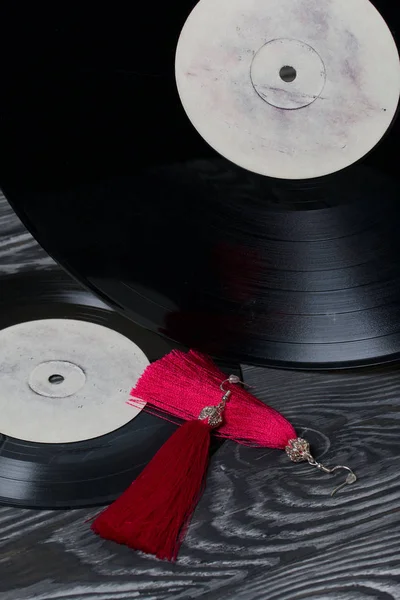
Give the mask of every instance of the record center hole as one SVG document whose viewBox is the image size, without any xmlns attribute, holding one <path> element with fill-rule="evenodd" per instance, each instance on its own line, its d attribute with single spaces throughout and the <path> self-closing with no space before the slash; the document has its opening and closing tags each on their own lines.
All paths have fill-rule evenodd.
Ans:
<svg viewBox="0 0 400 600">
<path fill-rule="evenodd" d="M 280 70 L 279 74 L 282 80 L 289 83 L 294 81 L 297 77 L 297 73 L 295 69 L 291 66 L 283 66 Z"/>
<path fill-rule="evenodd" d="M 63 383 L 65 379 L 62 375 L 58 374 L 51 374 L 53 375 L 49 376 L 48 381 L 52 384 L 57 385 Z"/>
</svg>

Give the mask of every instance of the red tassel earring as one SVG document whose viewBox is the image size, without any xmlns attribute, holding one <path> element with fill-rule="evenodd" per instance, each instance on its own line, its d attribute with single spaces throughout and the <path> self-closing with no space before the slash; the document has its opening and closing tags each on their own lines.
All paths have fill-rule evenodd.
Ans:
<svg viewBox="0 0 400 600">
<path fill-rule="evenodd" d="M 299 438 L 291 424 L 279 413 L 256 398 L 240 386 L 240 379 L 232 374 L 228 379 L 208 357 L 193 351 L 186 353 L 174 351 L 147 368 L 134 389 L 129 403 L 133 405 L 147 403 L 145 409 L 167 419 L 177 417 L 186 421 L 164 445 L 126 492 L 96 518 L 92 525 L 93 531 L 102 537 L 154 555 L 162 559 L 175 560 L 194 510 L 203 490 L 208 463 L 211 432 L 245 445 L 283 449 L 293 462 L 306 462 L 326 473 L 334 473 L 340 469 L 348 472 L 345 482 L 333 491 L 332 495 L 344 486 L 354 483 L 357 479 L 353 471 L 345 466 L 326 467 L 314 459 L 307 441 Z"/>
<path fill-rule="evenodd" d="M 222 414 L 231 392 L 227 391 L 218 405 L 205 407 L 201 412 L 197 420 L 189 420 L 177 430 L 163 446 L 127 491 L 97 518 L 92 525 L 92 529 L 98 534 L 103 537 L 156 556 L 161 559 L 175 560 L 191 517 L 203 490 L 206 471 L 208 467 L 211 431 L 222 423 Z"/>
</svg>

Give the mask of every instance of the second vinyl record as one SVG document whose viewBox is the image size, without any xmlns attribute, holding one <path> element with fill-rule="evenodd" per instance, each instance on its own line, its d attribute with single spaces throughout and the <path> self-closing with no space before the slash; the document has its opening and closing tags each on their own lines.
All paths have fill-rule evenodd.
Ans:
<svg viewBox="0 0 400 600">
<path fill-rule="evenodd" d="M 146 412 L 143 406 L 133 406 L 129 401 L 131 390 L 149 363 L 159 359 L 175 348 L 186 349 L 168 342 L 161 337 L 138 326 L 109 308 L 66 275 L 52 270 L 47 273 L 8 276 L 1 279 L 0 313 L 0 503 L 28 508 L 74 508 L 103 505 L 111 502 L 127 488 L 176 429 L 177 425 Z M 221 369 L 240 375 L 239 366 L 223 364 Z M 212 451 L 218 449 L 223 441 L 213 440 Z"/>
<path fill-rule="evenodd" d="M 30 508 L 73 508 L 106 504 L 123 492 L 161 446 L 175 430 L 176 426 L 126 404 L 132 385 L 150 361 L 161 357 L 171 349 L 160 337 L 142 330 L 111 310 L 64 275 L 52 271 L 48 274 L 3 277 L 1 283 L 0 316 L 1 362 L 0 391 L 1 418 L 0 427 L 0 503 Z"/>
<path fill-rule="evenodd" d="M 139 6 L 134 36 L 129 15 L 110 11 L 88 16 L 74 12 L 46 15 L 46 28 L 39 13 L 6 18 L 8 62 L 3 74 L 0 183 L 9 201 L 43 247 L 73 275 L 133 321 L 166 337 L 228 360 L 296 368 L 339 368 L 390 361 L 400 357 L 400 288 L 398 202 L 400 187 L 398 167 L 399 121 L 392 117 L 397 107 L 393 94 L 378 127 L 363 148 L 366 155 L 360 163 L 359 131 L 367 130 L 371 106 L 360 112 L 360 102 L 355 103 L 358 121 L 367 119 L 350 140 L 354 153 L 344 160 L 345 170 L 327 168 L 322 150 L 314 161 L 302 161 L 327 176 L 294 179 L 293 160 L 286 156 L 283 171 L 277 168 L 256 169 L 254 159 L 245 165 L 239 158 L 238 148 L 225 143 L 238 141 L 243 135 L 224 138 L 225 160 L 211 147 L 213 131 L 202 129 L 215 115 L 199 94 L 198 105 L 190 105 L 175 81 L 175 53 L 182 30 L 195 2 L 181 2 L 169 7 Z M 304 26 L 304 41 L 323 58 L 330 91 L 337 93 L 329 73 L 330 55 L 338 50 L 325 42 L 337 38 L 337 20 L 313 1 L 310 12 L 316 27 Z M 392 3 L 382 0 L 371 3 L 380 24 L 374 31 L 384 31 L 388 59 L 397 66 L 395 48 L 400 22 Z M 311 111 L 304 131 L 330 145 L 329 131 L 345 139 L 349 125 L 338 103 L 335 124 L 325 128 L 319 119 L 313 133 Z M 345 21 L 362 47 L 379 53 L 383 41 L 365 34 L 361 7 L 355 27 Z M 286 113 L 279 113 L 286 143 L 296 148 L 296 134 Z M 253 98 L 267 115 L 293 108 L 270 105 L 260 98 L 260 87 Z M 246 53 L 247 37 L 239 53 L 230 55 L 233 68 Z M 235 111 L 248 117 L 240 95 L 235 94 Z M 301 34 L 301 15 L 293 15 L 292 29 Z M 323 94 L 310 105 L 301 107 L 298 112 L 323 104 Z M 341 55 L 351 78 L 351 55 Z M 267 119 L 263 133 L 270 142 L 266 156 L 272 156 Z M 368 98 L 377 101 L 368 79 Z M 398 72 L 395 68 L 391 90 L 395 90 Z M 259 73 L 249 60 L 248 74 Z M 266 26 L 265 43 L 274 36 Z M 21 42 L 26 50 L 22 63 L 20 58 Z M 335 54 L 335 74 L 341 58 Z M 315 152 L 312 144 L 304 150 Z"/>
</svg>

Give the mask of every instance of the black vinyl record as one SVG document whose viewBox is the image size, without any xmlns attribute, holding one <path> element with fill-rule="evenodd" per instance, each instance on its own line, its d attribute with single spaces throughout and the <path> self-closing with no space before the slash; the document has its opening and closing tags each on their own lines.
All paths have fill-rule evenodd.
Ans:
<svg viewBox="0 0 400 600">
<path fill-rule="evenodd" d="M 390 361 L 400 357 L 400 285 L 398 203 L 400 187 L 398 168 L 399 122 L 396 118 L 381 142 L 359 163 L 326 177 L 289 181 L 262 176 L 245 170 L 220 157 L 193 128 L 181 105 L 174 77 L 174 57 L 179 34 L 196 1 L 181 1 L 157 6 L 141 4 L 132 16 L 127 9 L 113 8 L 86 15 L 71 8 L 63 12 L 56 5 L 44 16 L 39 11 L 2 17 L 8 61 L 2 67 L 0 184 L 10 203 L 39 242 L 62 266 L 99 296 L 135 322 L 170 339 L 229 360 L 286 367 L 339 368 Z M 394 2 L 374 1 L 396 39 L 400 22 Z"/>
<path fill-rule="evenodd" d="M 4 434 L 5 412 L 3 410 L 0 425 L 0 504 L 19 506 L 29 508 L 73 508 L 102 505 L 112 502 L 125 490 L 175 430 L 177 425 L 143 411 L 127 423 L 109 433 L 86 440 L 67 443 L 46 443 L 22 440 Z M 0 340 L 4 343 L 2 332 L 15 326 L 56 320 L 85 322 L 104 327 L 133 341 L 150 363 L 160 358 L 175 348 L 185 350 L 182 346 L 170 343 L 156 334 L 143 329 L 112 310 L 62 272 L 51 271 L 37 274 L 7 276 L 1 279 L 0 314 Z M 41 362 L 46 356 L 46 344 L 38 338 L 37 347 L 28 357 L 17 344 L 12 349 L 19 363 L 33 361 L 39 356 Z M 17 400 L 12 394 L 4 398 L 6 365 L 2 364 L 0 382 L 3 408 Z M 19 421 L 36 419 L 32 403 L 17 416 Z M 224 363 L 218 363 L 224 371 L 241 376 L 240 367 Z M 20 379 L 15 389 L 28 388 L 28 380 Z M 40 399 L 46 403 L 61 402 L 59 397 Z M 16 378 L 25 369 L 14 367 L 12 377 Z M 223 442 L 215 439 L 210 450 L 215 451 Z M 120 387 L 118 376 L 110 373 L 116 388 Z M 44 429 L 52 427 L 48 420 L 38 423 Z M 96 381 L 96 388 L 101 396 L 102 382 Z M 58 361 L 63 359 L 62 354 L 48 357 Z M 100 380 L 102 367 L 99 363 L 96 367 Z M 85 370 L 90 361 L 80 366 Z M 71 396 L 63 399 L 70 403 Z"/>
<path fill-rule="evenodd" d="M 125 490 L 161 446 L 176 429 L 176 425 L 141 411 L 138 416 L 125 425 L 110 433 L 94 439 L 70 443 L 38 443 L 17 439 L 1 434 L 2 426 L 0 422 L 0 503 L 33 508 L 74 508 L 106 504 L 112 501 Z M 2 278 L 0 304 L 0 331 L 17 324 L 44 319 L 70 319 L 89 322 L 109 328 L 134 341 L 150 360 L 156 360 L 171 350 L 172 346 L 158 336 L 144 330 L 112 311 L 66 276 L 51 271 L 46 275 L 13 276 Z M 33 407 L 28 406 L 19 419 L 33 419 Z M 8 397 L 7 402 L 13 403 L 16 398 Z M 49 423 L 43 423 L 43 428 L 49 427 Z M 21 386 L 27 385 L 26 381 L 21 381 Z M 46 401 L 61 401 L 47 398 Z"/>
</svg>

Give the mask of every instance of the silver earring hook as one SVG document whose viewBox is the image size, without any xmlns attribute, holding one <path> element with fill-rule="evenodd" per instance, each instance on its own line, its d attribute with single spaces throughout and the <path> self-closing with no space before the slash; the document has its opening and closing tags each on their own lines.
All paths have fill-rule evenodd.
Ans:
<svg viewBox="0 0 400 600">
<path fill-rule="evenodd" d="M 348 472 L 348 474 L 345 481 L 334 489 L 331 494 L 331 498 L 339 491 L 346 486 L 354 483 L 357 481 L 357 477 L 353 471 L 349 467 L 342 465 L 335 466 L 331 468 L 325 466 L 318 462 L 312 457 L 306 461 L 311 465 L 315 467 L 325 473 L 329 474 L 333 474 L 340 470 L 344 470 Z"/>
<path fill-rule="evenodd" d="M 342 484 L 335 488 L 331 494 L 332 497 L 340 490 L 346 486 L 353 484 L 358 480 L 356 475 L 348 466 L 339 465 L 329 468 L 315 460 L 310 451 L 310 446 L 308 442 L 300 437 L 289 441 L 285 450 L 290 459 L 294 462 L 298 463 L 306 461 L 311 465 L 328 474 L 333 474 L 340 470 L 344 470 L 348 472 L 346 479 Z"/>
<path fill-rule="evenodd" d="M 224 385 L 227 383 L 234 384 L 240 384 L 247 385 L 243 383 L 237 375 L 231 375 L 220 384 L 220 390 L 224 394 L 221 400 L 218 405 L 214 406 L 208 406 L 204 408 L 201 412 L 199 416 L 199 420 L 206 421 L 212 428 L 216 428 L 220 426 L 223 422 L 223 413 L 231 395 L 233 391 L 225 389 Z"/>
<path fill-rule="evenodd" d="M 247 387 L 252 387 L 241 381 L 239 377 L 235 375 L 230 375 L 229 377 L 222 382 L 220 386 L 220 390 L 225 393 L 231 391 L 226 389 L 225 389 L 224 385 L 227 383 L 234 384 L 241 384 Z"/>
<path fill-rule="evenodd" d="M 357 482 L 357 477 L 353 471 L 348 467 L 344 466 L 336 466 L 331 469 L 331 473 L 333 473 L 339 470 L 344 470 L 348 471 L 348 474 L 345 481 L 340 485 L 333 490 L 331 494 L 331 498 L 332 497 L 340 490 L 346 486 L 349 485 L 353 484 Z"/>
</svg>

